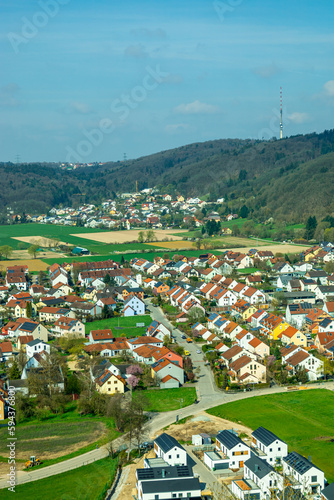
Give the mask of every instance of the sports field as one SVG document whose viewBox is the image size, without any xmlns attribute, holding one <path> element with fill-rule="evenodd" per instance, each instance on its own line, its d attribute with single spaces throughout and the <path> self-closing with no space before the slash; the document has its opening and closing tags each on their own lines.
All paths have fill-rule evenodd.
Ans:
<svg viewBox="0 0 334 500">
<path fill-rule="evenodd" d="M 254 430 L 260 426 L 267 428 L 287 443 L 289 447 L 289 452 L 294 450 L 306 457 L 311 456 L 313 463 L 325 472 L 325 476 L 329 482 L 334 481 L 334 460 L 329 458 L 334 456 L 333 442 L 334 438 L 334 392 L 324 389 L 316 389 L 312 390 L 253 397 L 218 406 L 206 411 L 210 414 L 235 422 L 240 423 Z"/>
</svg>

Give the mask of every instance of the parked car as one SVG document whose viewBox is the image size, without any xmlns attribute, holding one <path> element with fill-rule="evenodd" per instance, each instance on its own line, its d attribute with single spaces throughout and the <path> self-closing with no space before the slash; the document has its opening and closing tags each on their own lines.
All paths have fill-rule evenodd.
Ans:
<svg viewBox="0 0 334 500">
<path fill-rule="evenodd" d="M 197 350 L 196 352 L 197 354 L 201 354 L 201 350 Z"/>
</svg>

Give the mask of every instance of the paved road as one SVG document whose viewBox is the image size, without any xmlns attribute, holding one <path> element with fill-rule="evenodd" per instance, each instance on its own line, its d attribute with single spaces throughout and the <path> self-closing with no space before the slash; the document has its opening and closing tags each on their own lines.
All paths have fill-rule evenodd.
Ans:
<svg viewBox="0 0 334 500">
<path fill-rule="evenodd" d="M 217 389 L 213 379 L 212 373 L 209 367 L 205 365 L 205 361 L 203 353 L 197 354 L 197 352 L 200 348 L 193 343 L 187 343 L 185 339 L 182 339 L 183 332 L 174 328 L 172 324 L 168 321 L 159 307 L 155 307 L 150 303 L 150 299 L 146 299 L 145 301 L 151 313 L 152 318 L 166 325 L 171 330 L 176 342 L 189 351 L 193 364 L 194 370 L 199 367 L 201 371 L 200 370 L 199 378 L 196 384 L 197 396 L 199 400 L 210 398 L 215 395 L 222 395 L 221 391 Z"/>
<path fill-rule="evenodd" d="M 286 389 L 277 386 L 239 394 L 232 394 L 224 393 L 215 387 L 210 370 L 204 364 L 202 354 L 198 355 L 196 352 L 197 348 L 194 344 L 187 344 L 181 337 L 181 333 L 172 326 L 165 318 L 160 308 L 155 308 L 150 305 L 151 316 L 155 319 L 167 325 L 172 331 L 178 342 L 189 350 L 193 361 L 194 367 L 201 366 L 201 376 L 197 384 L 197 391 L 199 398 L 199 403 L 188 406 L 184 408 L 173 411 L 154 414 L 152 418 L 146 425 L 146 434 L 155 435 L 161 429 L 175 422 L 178 414 L 180 419 L 188 416 L 195 415 L 202 411 L 209 409 L 215 406 L 237 400 L 255 397 L 253 396 L 286 392 Z M 94 461 L 108 456 L 108 450 L 106 445 L 100 448 L 81 455 L 77 457 L 40 469 L 34 469 L 28 472 L 23 471 L 19 471 L 17 475 L 17 484 L 21 484 L 33 481 L 54 475 L 94 462 Z M 120 437 L 113 441 L 113 446 L 116 450 L 121 444 L 127 444 L 127 435 Z M 334 383 L 315 384 L 309 388 L 315 389 L 321 387 L 334 390 Z M 0 489 L 8 487 L 7 480 L 0 480 Z"/>
</svg>

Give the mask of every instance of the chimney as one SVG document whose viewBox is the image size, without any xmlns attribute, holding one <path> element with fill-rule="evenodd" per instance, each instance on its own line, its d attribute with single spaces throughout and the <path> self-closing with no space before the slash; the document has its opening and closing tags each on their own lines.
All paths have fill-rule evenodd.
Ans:
<svg viewBox="0 0 334 500">
<path fill-rule="evenodd" d="M 309 454 L 308 459 L 310 463 L 311 461 L 311 456 Z"/>
</svg>

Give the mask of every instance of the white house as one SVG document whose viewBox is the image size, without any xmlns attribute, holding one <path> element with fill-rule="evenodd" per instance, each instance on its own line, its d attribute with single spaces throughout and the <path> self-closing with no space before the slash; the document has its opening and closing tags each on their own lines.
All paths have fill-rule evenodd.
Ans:
<svg viewBox="0 0 334 500">
<path fill-rule="evenodd" d="M 298 482 L 302 493 L 306 495 L 319 495 L 325 484 L 324 473 L 310 461 L 301 455 L 294 451 L 283 458 L 283 474 L 294 479 L 294 482 Z"/>
<path fill-rule="evenodd" d="M 145 303 L 138 297 L 134 295 L 133 295 L 125 299 L 123 312 L 124 316 L 142 315 L 145 314 Z"/>
<path fill-rule="evenodd" d="M 175 438 L 165 433 L 163 433 L 156 438 L 154 442 L 154 450 L 156 457 L 162 458 L 167 464 L 171 466 L 182 465 L 187 465 L 188 460 L 188 456 L 185 450 L 178 442 Z"/>
<path fill-rule="evenodd" d="M 46 352 L 50 355 L 50 345 L 40 340 L 36 339 L 26 344 L 26 349 L 27 359 L 31 358 L 34 354 L 42 352 Z"/>
<path fill-rule="evenodd" d="M 282 458 L 288 455 L 288 448 L 287 444 L 270 431 L 261 426 L 255 430 L 252 434 L 252 443 L 251 441 L 252 450 L 263 459 L 264 459 L 271 465 L 281 464 Z"/>
<path fill-rule="evenodd" d="M 219 432 L 216 438 L 216 450 L 221 452 L 226 455 L 229 459 L 229 469 L 238 469 L 243 467 L 245 462 L 250 458 L 251 454 L 250 448 L 237 436 L 233 433 L 228 430 L 224 430 Z"/>
<path fill-rule="evenodd" d="M 178 498 L 197 499 L 201 498 L 201 486 L 198 478 L 194 477 L 191 467 L 181 466 L 164 466 L 164 462 L 163 462 L 148 468 L 140 469 L 136 469 L 136 474 L 137 480 L 136 484 L 138 500 L 152 500 L 156 499 L 163 500 L 168 500 L 174 498 Z M 153 462 L 154 458 L 149 461 Z"/>
<path fill-rule="evenodd" d="M 281 484 L 281 476 L 275 472 L 274 468 L 264 460 L 253 454 L 250 459 L 245 462 L 244 469 L 244 479 L 247 481 L 251 481 L 255 483 L 260 490 L 260 500 L 270 498 L 273 489 L 280 488 Z"/>
</svg>

